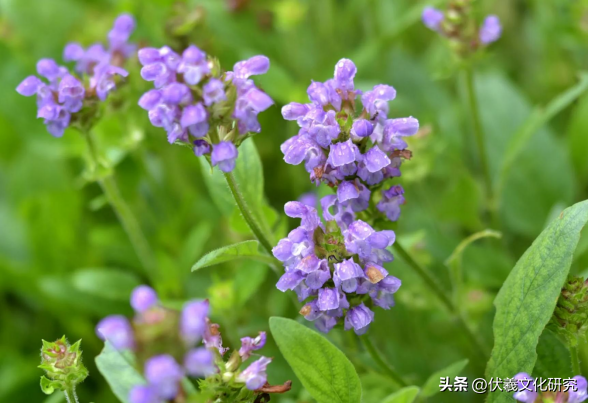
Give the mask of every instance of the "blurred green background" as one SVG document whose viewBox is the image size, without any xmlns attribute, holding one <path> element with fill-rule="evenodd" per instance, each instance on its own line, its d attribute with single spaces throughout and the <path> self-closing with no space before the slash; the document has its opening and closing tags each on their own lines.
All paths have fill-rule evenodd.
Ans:
<svg viewBox="0 0 589 404">
<path fill-rule="evenodd" d="M 311 79 L 323 81 L 331 77 L 335 63 L 344 56 L 358 64 L 357 87 L 367 89 L 378 83 L 390 84 L 398 90 L 389 116 L 416 116 L 425 130 L 409 140 L 414 159 L 403 164 L 402 183 L 407 201 L 396 229 L 398 239 L 449 288 L 448 268 L 444 263 L 463 238 L 490 226 L 483 221 L 483 191 L 462 79 L 443 40 L 420 24 L 422 6 L 444 2 L 404 0 L 311 0 L 303 1 L 191 0 L 184 2 L 157 0 L 0 0 L 0 268 L 0 401 L 45 401 L 38 384 L 41 372 L 38 368 L 41 339 L 54 340 L 65 334 L 72 340 L 81 339 L 90 376 L 79 390 L 81 400 L 98 402 L 115 400 L 92 360 L 103 348 L 93 329 L 99 318 L 112 313 L 132 314 L 127 301 L 132 287 L 149 282 L 165 301 L 210 297 L 215 321 L 220 322 L 226 343 L 238 347 L 240 337 L 268 329 L 269 316 L 299 317 L 288 297 L 275 289 L 276 276 L 262 264 L 243 260 L 190 273 L 190 266 L 205 252 L 230 243 L 251 238 L 236 214 L 215 204 L 204 184 L 199 161 L 186 149 L 169 145 L 163 131 L 152 127 L 136 101 L 152 85 L 139 79 L 137 63 L 132 67 L 128 85 L 114 96 L 95 130 L 102 153 L 116 166 L 117 181 L 147 236 L 157 261 L 157 273 L 148 280 L 119 222 L 97 186 L 84 175 L 84 144 L 78 133 L 70 129 L 61 140 L 51 137 L 36 116 L 35 102 L 14 92 L 21 80 L 34 72 L 37 59 L 48 56 L 60 62 L 63 45 L 72 40 L 87 45 L 104 39 L 118 13 L 131 12 L 138 21 L 133 40 L 151 46 L 196 44 L 219 59 L 226 70 L 238 60 L 260 53 L 271 58 L 270 73 L 255 79 L 277 104 L 260 115 L 263 131 L 254 138 L 263 163 L 266 198 L 280 214 L 284 203 L 315 189 L 302 167 L 285 164 L 278 146 L 297 131 L 296 124 L 282 120 L 279 108 L 289 101 L 306 101 L 306 88 Z M 500 189 L 497 202 L 502 240 L 482 240 L 469 247 L 462 258 L 466 287 L 462 302 L 477 331 L 490 345 L 492 338 L 493 298 L 516 261 L 548 222 L 565 207 L 587 198 L 587 91 L 528 138 L 505 171 L 505 157 L 512 152 L 514 136 L 530 115 L 578 82 L 587 69 L 587 2 L 564 0 L 475 1 L 476 16 L 497 13 L 504 27 L 502 39 L 492 45 L 476 63 L 476 84 L 493 180 Z M 371 333 L 391 364 L 412 383 L 422 384 L 433 372 L 473 354 L 449 316 L 419 278 L 399 259 L 386 267 L 404 282 L 391 311 L 377 310 Z M 335 331 L 328 337 L 348 354 L 361 376 L 364 401 L 379 401 L 397 388 L 381 375 L 350 333 Z M 276 359 L 269 368 L 269 381 L 276 384 L 295 377 L 271 340 L 263 353 Z M 587 276 L 587 234 L 585 228 L 571 272 Z M 313 400 L 295 380 L 292 392 L 275 400 L 298 401 Z M 481 401 L 482 396 L 461 394 L 433 396 L 435 401 Z M 480 375 L 473 359 L 462 375 Z"/>
</svg>

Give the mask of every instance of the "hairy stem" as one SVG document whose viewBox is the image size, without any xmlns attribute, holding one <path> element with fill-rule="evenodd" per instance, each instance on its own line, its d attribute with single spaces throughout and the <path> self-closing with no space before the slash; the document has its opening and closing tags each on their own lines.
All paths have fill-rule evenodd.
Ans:
<svg viewBox="0 0 589 404">
<path fill-rule="evenodd" d="M 581 375 L 580 362 L 579 358 L 578 349 L 576 345 L 574 346 L 570 346 L 569 349 L 571 357 L 571 360 L 573 375 Z"/>
<path fill-rule="evenodd" d="M 75 386 L 72 386 L 64 390 L 65 397 L 67 402 L 70 403 L 79 403 L 78 398 L 76 393 Z"/>
<path fill-rule="evenodd" d="M 403 387 L 408 385 L 398 373 L 389 365 L 385 362 L 383 358 L 381 353 L 375 348 L 367 334 L 365 334 L 360 336 L 360 339 L 369 353 L 372 358 L 377 364 L 381 369 L 384 372 L 393 380 L 397 383 Z"/>
<path fill-rule="evenodd" d="M 155 260 L 153 256 L 152 251 L 142 231 L 138 221 L 121 194 L 113 173 L 106 176 L 99 178 L 97 181 L 109 203 L 126 233 L 144 269 L 148 274 L 152 275 L 155 267 Z M 90 133 L 83 133 L 88 146 L 90 158 L 91 171 L 96 171 L 99 166 L 98 155 Z"/>
<path fill-rule="evenodd" d="M 474 87 L 474 80 L 472 68 L 470 66 L 466 68 L 465 73 L 469 107 L 470 111 L 480 164 L 482 172 L 485 188 L 487 203 L 487 207 L 489 210 L 493 209 L 493 191 L 492 184 L 486 150 L 484 134 L 481 123 L 478 104 Z"/>
<path fill-rule="evenodd" d="M 224 173 L 226 180 L 232 194 L 243 217 L 249 227 L 256 238 L 267 252 L 272 256 L 272 244 L 262 230 L 261 226 L 258 223 L 252 212 L 249 208 L 245 199 L 239 188 L 233 173 L 229 172 L 230 173 Z"/>
<path fill-rule="evenodd" d="M 460 326 L 479 355 L 485 358 L 488 356 L 488 350 L 485 345 L 468 325 L 464 316 L 460 309 L 430 272 L 415 261 L 411 255 L 396 241 L 393 245 L 395 249 L 407 264 L 424 280 L 426 284 L 450 312 L 456 316 Z"/>
</svg>

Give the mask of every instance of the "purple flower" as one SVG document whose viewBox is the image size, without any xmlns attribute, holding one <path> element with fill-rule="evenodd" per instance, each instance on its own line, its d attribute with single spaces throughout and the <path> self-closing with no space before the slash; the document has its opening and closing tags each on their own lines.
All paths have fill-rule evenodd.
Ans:
<svg viewBox="0 0 589 404">
<path fill-rule="evenodd" d="M 502 28 L 500 21 L 498 17 L 494 15 L 488 15 L 485 19 L 479 31 L 479 38 L 482 44 L 486 45 L 493 42 L 498 40 L 501 36 Z"/>
<path fill-rule="evenodd" d="M 199 83 L 204 76 L 210 72 L 210 68 L 206 59 L 206 54 L 194 45 L 190 45 L 182 54 L 182 59 L 178 67 L 178 72 L 184 75 L 185 82 L 190 85 L 195 85 Z"/>
<path fill-rule="evenodd" d="M 394 243 L 395 235 L 393 231 L 387 230 L 375 232 L 373 228 L 361 220 L 356 220 L 343 232 L 346 249 L 353 254 L 357 254 L 363 260 L 371 262 L 388 262 L 393 260 L 393 255 L 385 249 Z"/>
<path fill-rule="evenodd" d="M 112 28 L 108 35 L 109 46 L 111 52 L 119 52 L 123 57 L 128 57 L 133 53 L 135 46 L 128 43 L 128 40 L 135 28 L 135 20 L 130 14 L 123 14 L 118 16 L 114 23 Z"/>
<path fill-rule="evenodd" d="M 244 361 L 250 357 L 252 351 L 261 349 L 265 345 L 266 339 L 266 333 L 261 331 L 256 338 L 247 337 L 241 338 L 241 347 L 239 351 L 239 354 Z"/>
<path fill-rule="evenodd" d="M 517 391 L 512 397 L 521 402 L 528 403 L 534 403 L 538 394 L 536 391 L 535 380 L 528 374 L 524 372 L 518 374 L 514 378 L 517 382 L 519 391 Z"/>
<path fill-rule="evenodd" d="M 339 308 L 339 294 L 337 288 L 323 288 L 319 290 L 318 295 L 317 306 L 321 311 L 332 310 Z"/>
<path fill-rule="evenodd" d="M 95 89 L 97 95 L 100 100 L 105 100 L 109 92 L 115 88 L 115 75 L 125 77 L 129 74 L 125 69 L 105 63 L 100 63 L 94 67 L 94 74 L 90 80 L 90 88 Z"/>
<path fill-rule="evenodd" d="M 365 92 L 362 96 L 362 103 L 365 109 L 373 119 L 385 120 L 389 110 L 388 101 L 393 100 L 396 96 L 396 91 L 393 87 L 382 84 L 378 85 L 374 86 L 372 90 Z"/>
<path fill-rule="evenodd" d="M 390 188 L 382 193 L 383 197 L 377 204 L 377 209 L 385 214 L 389 220 L 393 221 L 397 221 L 400 215 L 400 207 L 405 201 L 404 195 L 404 190 L 401 185 L 397 185 Z"/>
<path fill-rule="evenodd" d="M 184 366 L 188 375 L 195 377 L 205 377 L 217 372 L 217 369 L 214 363 L 214 355 L 208 348 L 200 347 L 191 350 L 184 356 Z"/>
<path fill-rule="evenodd" d="M 284 209 L 287 216 L 294 218 L 301 218 L 301 228 L 302 228 L 308 231 L 313 231 L 321 224 L 320 219 L 317 213 L 316 209 L 308 206 L 300 202 L 291 202 L 287 202 Z"/>
<path fill-rule="evenodd" d="M 269 69 L 270 64 L 269 60 L 266 56 L 260 55 L 255 56 L 247 60 L 238 62 L 234 65 L 233 72 L 236 78 L 242 79 L 246 79 L 253 75 L 258 75 L 265 74 Z"/>
<path fill-rule="evenodd" d="M 209 304 L 207 300 L 202 301 L 191 301 L 185 304 L 181 314 L 180 325 L 180 330 L 182 337 L 187 344 L 188 345 L 193 345 L 203 338 L 204 335 L 207 328 L 207 319 L 209 308 Z"/>
<path fill-rule="evenodd" d="M 340 167 L 352 163 L 356 161 L 356 157 L 359 153 L 357 146 L 353 144 L 351 140 L 347 140 L 346 142 L 337 143 L 330 146 L 330 150 L 328 160 L 329 164 L 334 167 Z"/>
<path fill-rule="evenodd" d="M 259 389 L 264 386 L 267 380 L 266 369 L 268 364 L 271 363 L 271 358 L 262 357 L 251 364 L 243 371 L 237 376 L 236 380 L 239 382 L 243 382 L 249 390 L 255 390 Z"/>
<path fill-rule="evenodd" d="M 58 100 L 68 112 L 74 113 L 79 111 L 82 107 L 85 90 L 81 82 L 72 75 L 68 74 L 60 81 L 58 88 Z"/>
<path fill-rule="evenodd" d="M 431 7 L 427 7 L 423 9 L 422 18 L 423 24 L 430 29 L 435 31 L 439 31 L 441 24 L 444 19 L 444 13 L 436 8 Z"/>
<path fill-rule="evenodd" d="M 189 105 L 184 107 L 180 121 L 181 127 L 187 129 L 194 136 L 198 138 L 205 136 L 209 132 L 208 113 L 202 103 L 198 103 L 194 105 Z"/>
<path fill-rule="evenodd" d="M 352 128 L 351 133 L 356 136 L 362 138 L 369 136 L 373 133 L 374 126 L 369 120 L 363 119 L 357 119 L 353 124 Z"/>
<path fill-rule="evenodd" d="M 337 288 L 341 288 L 344 292 L 349 293 L 353 293 L 356 291 L 358 284 L 358 279 L 364 277 L 364 273 L 359 265 L 354 262 L 352 258 L 349 259 L 342 262 L 334 264 L 335 269 L 333 278 L 335 284 Z"/>
<path fill-rule="evenodd" d="M 224 172 L 231 172 L 235 167 L 236 162 L 235 161 L 238 156 L 238 151 L 234 144 L 226 141 L 219 142 L 221 143 L 213 145 L 213 150 L 211 154 L 211 162 L 214 167 L 218 165 L 220 170 Z"/>
<path fill-rule="evenodd" d="M 211 148 L 209 144 L 204 140 L 202 140 L 198 139 L 193 142 L 193 149 L 194 153 L 197 157 L 210 153 Z"/>
<path fill-rule="evenodd" d="M 355 333 L 358 335 L 364 334 L 367 330 L 369 325 L 374 319 L 374 313 L 362 303 L 358 304 L 360 305 L 350 308 L 346 314 L 344 324 L 344 329 L 349 330 L 353 328 Z"/>
<path fill-rule="evenodd" d="M 129 398 L 128 399 L 130 403 L 159 403 L 163 401 L 157 394 L 156 389 L 150 386 L 142 385 L 137 385 L 132 388 L 129 394 Z"/>
<path fill-rule="evenodd" d="M 308 113 L 310 109 L 309 105 L 292 102 L 286 105 L 282 108 L 281 112 L 285 120 L 296 120 L 303 117 Z"/>
<path fill-rule="evenodd" d="M 146 285 L 140 285 L 132 291 L 130 303 L 134 310 L 138 313 L 142 313 L 157 305 L 158 297 L 155 291 L 150 287 Z"/>
<path fill-rule="evenodd" d="M 203 87 L 203 94 L 204 104 L 207 106 L 226 100 L 226 97 L 224 89 L 224 84 L 220 79 L 211 78 Z"/>
<path fill-rule="evenodd" d="M 338 88 L 343 91 L 349 91 L 354 89 L 354 83 L 353 81 L 357 71 L 355 64 L 349 59 L 341 59 L 335 66 L 334 78 Z"/>
<path fill-rule="evenodd" d="M 140 62 L 143 66 L 141 73 L 142 78 L 147 81 L 153 81 L 156 88 L 160 88 L 175 81 L 176 81 L 176 72 L 179 66 L 180 57 L 168 47 L 162 47 L 161 49 L 151 48 L 143 48 L 138 51 L 138 57 Z M 184 80 L 189 84 L 193 84 L 188 80 Z"/>
<path fill-rule="evenodd" d="M 113 315 L 104 318 L 96 325 L 96 333 L 99 338 L 104 341 L 108 341 L 118 350 L 133 349 L 135 345 L 133 330 L 130 323 L 124 316 L 118 315 Z"/>
<path fill-rule="evenodd" d="M 154 390 L 158 396 L 163 398 L 166 400 L 171 400 L 177 395 L 178 391 L 179 383 L 183 376 L 182 368 L 178 365 L 173 357 L 166 354 L 155 356 L 147 360 L 145 364 L 145 377 L 149 384 Z"/>
<path fill-rule="evenodd" d="M 138 105 L 142 108 L 149 111 L 155 108 L 160 102 L 162 98 L 162 94 L 160 90 L 152 89 L 143 94 L 139 100 Z"/>
<path fill-rule="evenodd" d="M 572 377 L 576 382 L 576 389 L 569 389 L 568 403 L 581 403 L 586 401 L 588 397 L 588 386 L 587 379 L 580 375 Z"/>
<path fill-rule="evenodd" d="M 35 76 L 29 76 L 20 83 L 16 89 L 18 93 L 24 96 L 31 96 L 37 93 L 39 86 L 43 85 L 43 83 L 40 79 Z"/>
</svg>

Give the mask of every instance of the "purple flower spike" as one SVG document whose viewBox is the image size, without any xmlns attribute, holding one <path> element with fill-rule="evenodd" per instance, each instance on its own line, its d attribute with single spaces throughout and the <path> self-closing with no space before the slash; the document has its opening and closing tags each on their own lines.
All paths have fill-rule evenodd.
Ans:
<svg viewBox="0 0 589 404">
<path fill-rule="evenodd" d="M 29 76 L 20 83 L 16 89 L 18 93 L 24 96 L 31 96 L 37 93 L 39 86 L 43 84 L 41 80 L 35 76 Z"/>
<path fill-rule="evenodd" d="M 441 24 L 444 19 L 444 13 L 436 8 L 431 7 L 427 7 L 423 9 L 422 18 L 423 24 L 430 29 L 435 31 L 439 31 Z"/>
<path fill-rule="evenodd" d="M 157 293 L 150 287 L 146 285 L 140 285 L 132 291 L 130 303 L 134 310 L 138 313 L 142 313 L 157 305 L 158 299 Z"/>
<path fill-rule="evenodd" d="M 498 17 L 494 15 L 488 15 L 485 19 L 481 28 L 479 32 L 479 38 L 482 44 L 488 44 L 498 40 L 501 36 L 502 28 L 500 21 Z"/>
<path fill-rule="evenodd" d="M 512 396 L 517 400 L 521 402 L 528 403 L 532 403 L 536 400 L 538 393 L 536 392 L 536 388 L 534 379 L 528 374 L 523 372 L 517 374 L 514 378 L 517 382 L 518 386 L 518 391 Z"/>
<path fill-rule="evenodd" d="M 267 365 L 271 363 L 271 358 L 262 357 L 251 364 L 243 371 L 239 375 L 236 379 L 239 382 L 244 382 L 249 390 L 255 390 L 259 389 L 264 386 L 267 380 L 266 369 Z"/>
<path fill-rule="evenodd" d="M 130 392 L 128 399 L 130 403 L 159 403 L 163 401 L 157 394 L 155 389 L 153 387 L 149 386 L 142 385 L 138 385 L 133 387 Z"/>
<path fill-rule="evenodd" d="M 236 161 L 235 161 L 238 156 L 238 151 L 234 144 L 226 141 L 219 142 L 221 143 L 213 145 L 213 150 L 211 154 L 211 160 L 213 167 L 218 165 L 220 170 L 224 172 L 231 172 L 235 167 Z"/>
<path fill-rule="evenodd" d="M 369 324 L 374 320 L 374 313 L 361 302 L 359 305 L 349 309 L 346 315 L 344 323 L 344 329 L 349 330 L 353 328 L 355 333 L 358 335 L 364 334 L 368 329 Z"/>
<path fill-rule="evenodd" d="M 262 331 L 256 338 L 247 337 L 241 338 L 241 347 L 239 351 L 239 355 L 240 355 L 243 361 L 244 361 L 250 357 L 252 351 L 257 350 L 263 348 L 266 342 L 266 333 Z"/>
<path fill-rule="evenodd" d="M 113 315 L 104 318 L 96 325 L 96 333 L 99 338 L 104 341 L 108 341 L 118 350 L 133 349 L 135 345 L 133 331 L 130 323 L 124 316 L 118 315 Z"/>
<path fill-rule="evenodd" d="M 568 403 L 581 403 L 586 401 L 588 397 L 588 383 L 586 378 L 580 375 L 572 377 L 576 382 L 576 391 L 569 389 Z"/>
<path fill-rule="evenodd" d="M 146 361 L 144 370 L 146 379 L 158 395 L 166 400 L 171 400 L 177 395 L 179 383 L 183 376 L 182 368 L 178 365 L 172 356 L 165 354 L 152 357 Z"/>
<path fill-rule="evenodd" d="M 209 308 L 209 304 L 207 300 L 202 301 L 192 301 L 185 304 L 181 314 L 180 325 L 180 332 L 185 342 L 189 345 L 193 345 L 202 339 L 207 327 L 207 319 Z"/>
<path fill-rule="evenodd" d="M 203 88 L 203 92 L 204 104 L 207 106 L 226 100 L 226 97 L 224 89 L 224 83 L 220 80 L 212 78 L 205 84 Z"/>
<path fill-rule="evenodd" d="M 205 377 L 216 373 L 217 369 L 214 363 L 214 355 L 208 348 L 200 347 L 191 350 L 184 356 L 184 367 L 189 375 L 195 377 Z"/>
<path fill-rule="evenodd" d="M 339 294 L 336 288 L 321 288 L 318 293 L 318 298 L 317 307 L 323 311 L 337 309 L 339 306 Z"/>
</svg>

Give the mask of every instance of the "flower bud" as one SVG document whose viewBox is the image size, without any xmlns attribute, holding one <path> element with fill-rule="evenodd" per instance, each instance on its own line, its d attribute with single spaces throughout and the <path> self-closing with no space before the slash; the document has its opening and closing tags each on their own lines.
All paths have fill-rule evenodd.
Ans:
<svg viewBox="0 0 589 404">
<path fill-rule="evenodd" d="M 43 345 L 41 351 L 41 365 L 38 367 L 46 371 L 46 376 L 41 376 L 41 387 L 44 393 L 51 394 L 56 388 L 64 391 L 71 389 L 83 381 L 88 376 L 88 372 L 82 362 L 82 353 L 80 349 L 81 339 L 71 346 L 67 341 L 64 335 L 62 338 L 52 343 L 42 340 Z"/>
</svg>

